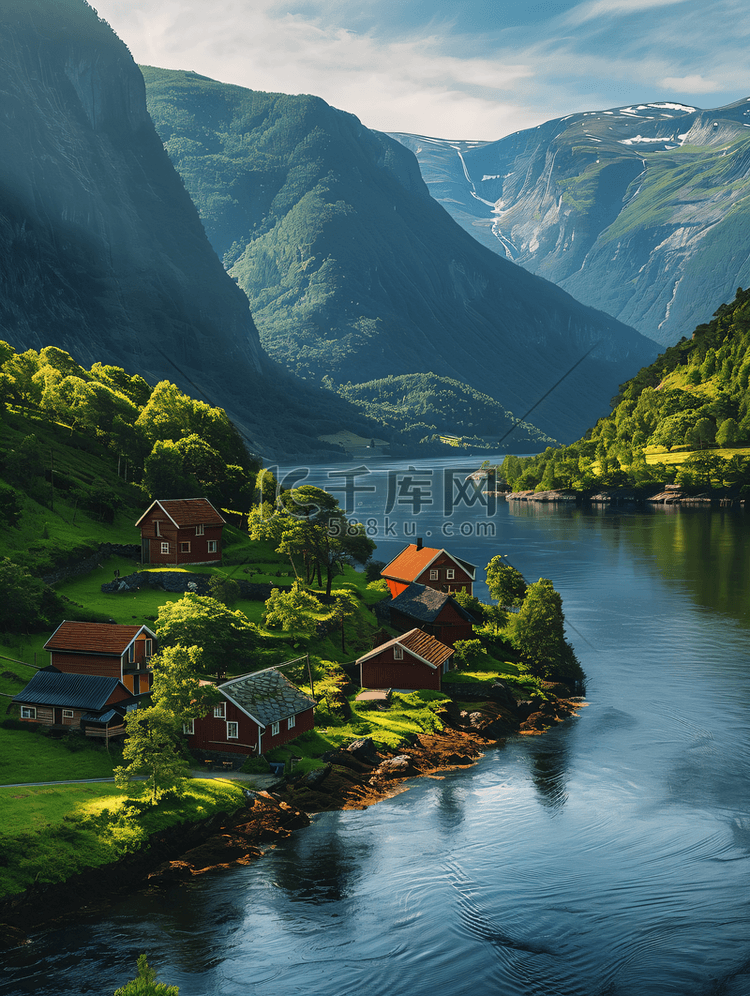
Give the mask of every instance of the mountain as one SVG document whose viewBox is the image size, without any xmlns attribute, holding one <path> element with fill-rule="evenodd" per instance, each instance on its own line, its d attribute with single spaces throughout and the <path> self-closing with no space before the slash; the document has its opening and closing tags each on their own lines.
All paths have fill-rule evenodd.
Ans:
<svg viewBox="0 0 750 996">
<path fill-rule="evenodd" d="M 584 438 L 566 447 L 550 448 L 532 458 L 506 457 L 501 471 L 514 489 L 576 488 L 585 490 L 622 485 L 645 487 L 653 493 L 670 481 L 686 488 L 731 487 L 745 499 L 750 495 L 750 304 L 750 290 L 739 290 L 731 303 L 722 304 L 709 322 L 698 326 L 691 336 L 666 349 L 656 360 L 623 385 L 610 415 L 599 419 Z"/>
<path fill-rule="evenodd" d="M 470 385 L 521 416 L 594 346 L 592 354 L 533 412 L 533 422 L 554 439 L 574 438 L 606 408 L 619 383 L 657 353 L 651 342 L 611 318 L 584 306 L 559 289 L 477 245 L 429 195 L 413 155 L 389 136 L 366 129 L 353 115 L 337 110 L 317 97 L 259 93 L 189 73 L 142 67 L 147 89 L 148 108 L 168 152 L 194 200 L 214 249 L 248 296 L 263 345 L 271 356 L 314 384 L 329 375 L 334 384 L 359 383 L 392 375 L 431 373 Z"/>
<path fill-rule="evenodd" d="M 430 374 L 413 374 L 388 377 L 354 385 L 349 383 L 338 387 L 338 393 L 373 421 L 381 423 L 386 430 L 398 431 L 398 441 L 403 445 L 412 445 L 433 437 L 454 437 L 469 446 L 495 448 L 499 438 L 504 438 L 503 447 L 509 452 L 537 451 L 556 442 L 528 423 L 519 423 L 491 397 L 484 395 L 457 381 Z"/>
<path fill-rule="evenodd" d="M 569 115 L 490 143 L 450 141 L 403 134 L 393 135 L 416 154 L 429 189 L 455 219 L 482 244 L 559 285 L 580 300 L 610 314 L 662 344 L 672 344 L 711 315 L 706 302 L 725 299 L 750 280 L 750 103 L 745 100 L 710 111 L 675 103 L 659 102 Z"/>
<path fill-rule="evenodd" d="M 336 397 L 321 405 L 322 391 L 311 392 L 273 364 L 262 349 L 245 295 L 227 275 L 207 239 L 193 203 L 166 154 L 147 111 L 143 78 L 125 46 L 84 0 L 3 0 L 0 12 L 0 336 L 18 349 L 58 346 L 87 366 L 102 360 L 139 373 L 152 382 L 169 378 L 194 395 L 197 390 L 232 413 L 256 452 L 331 452 L 332 448 L 315 437 L 359 417 Z"/>
</svg>

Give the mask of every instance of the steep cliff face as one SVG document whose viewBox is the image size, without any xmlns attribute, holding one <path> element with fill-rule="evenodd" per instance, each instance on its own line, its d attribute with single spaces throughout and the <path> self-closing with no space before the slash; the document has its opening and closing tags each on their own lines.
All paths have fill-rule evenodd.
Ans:
<svg viewBox="0 0 750 996">
<path fill-rule="evenodd" d="M 656 348 L 633 330 L 579 303 L 558 288 L 476 245 L 429 195 L 413 156 L 389 137 L 364 128 L 355 117 L 331 107 L 318 98 L 258 93 L 191 74 L 144 67 L 149 111 L 198 208 L 214 248 L 248 295 L 264 346 L 271 356 L 314 383 L 329 375 L 337 383 L 357 383 L 391 374 L 433 373 L 461 381 L 494 398 L 520 416 L 593 346 L 594 353 L 534 412 L 533 421 L 555 439 L 575 439 L 605 411 L 620 382 L 655 356 Z"/>
<path fill-rule="evenodd" d="M 614 316 L 662 344 L 671 344 L 710 316 L 716 305 L 750 280 L 750 106 L 745 99 L 723 108 L 705 111 L 683 105 L 661 102 L 572 115 L 491 143 L 455 143 L 404 135 L 396 136 L 416 153 L 430 190 L 465 229 L 497 253 L 558 284 L 580 300 Z"/>
<path fill-rule="evenodd" d="M 191 200 L 170 163 L 147 112 L 143 79 L 125 46 L 83 0 L 5 0 L 0 8 L 0 335 L 18 348 L 58 345 L 86 366 L 97 360 L 117 363 L 152 380 L 165 377 L 183 384 L 195 377 L 216 403 L 224 404 L 242 418 L 250 415 L 249 397 L 259 390 L 265 359 L 245 296 L 227 276 L 211 248 Z"/>
</svg>

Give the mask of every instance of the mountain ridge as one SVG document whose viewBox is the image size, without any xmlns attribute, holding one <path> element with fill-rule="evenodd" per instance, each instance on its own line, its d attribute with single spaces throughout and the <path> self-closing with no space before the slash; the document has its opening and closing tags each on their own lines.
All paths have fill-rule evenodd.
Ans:
<svg viewBox="0 0 750 996">
<path fill-rule="evenodd" d="M 428 372 L 465 382 L 520 415 L 593 347 L 596 351 L 555 396 L 536 409 L 537 425 L 555 438 L 568 438 L 603 410 L 625 376 L 657 351 L 645 338 L 577 302 L 554 286 L 478 248 L 429 196 L 414 158 L 393 139 L 365 128 L 357 118 L 314 97 L 267 94 L 209 80 L 192 73 L 143 66 L 149 109 L 162 139 L 195 202 L 214 248 L 247 294 L 265 349 L 299 375 L 318 382 L 327 374 L 337 383 Z"/>
<path fill-rule="evenodd" d="M 572 114 L 488 143 L 456 142 L 397 133 L 393 135 L 416 152 L 430 190 L 463 227 L 487 247 L 554 281 L 579 299 L 626 322 L 666 346 L 707 318 L 704 301 L 725 298 L 750 279 L 750 244 L 743 232 L 750 207 L 750 104 L 744 99 L 714 110 L 664 101 Z"/>
</svg>

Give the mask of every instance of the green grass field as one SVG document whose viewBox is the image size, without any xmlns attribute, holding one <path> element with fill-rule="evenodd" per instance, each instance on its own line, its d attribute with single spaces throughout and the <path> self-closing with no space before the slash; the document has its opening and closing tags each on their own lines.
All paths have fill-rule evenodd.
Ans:
<svg viewBox="0 0 750 996">
<path fill-rule="evenodd" d="M 221 779 L 190 780 L 184 795 L 179 800 L 163 801 L 156 807 L 132 806 L 128 797 L 112 785 L 85 785 L 46 787 L 0 788 L 0 834 L 3 844 L 0 866 L 0 897 L 24 891 L 29 885 L 61 882 L 82 870 L 108 864 L 143 847 L 151 834 L 175 824 L 203 819 L 215 812 L 232 812 L 244 803 L 241 787 L 236 783 Z"/>
</svg>

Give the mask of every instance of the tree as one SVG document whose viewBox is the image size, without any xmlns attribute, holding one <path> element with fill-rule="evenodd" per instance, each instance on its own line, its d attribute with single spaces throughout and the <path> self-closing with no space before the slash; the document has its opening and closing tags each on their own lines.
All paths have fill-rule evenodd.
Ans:
<svg viewBox="0 0 750 996">
<path fill-rule="evenodd" d="M 486 582 L 491 595 L 500 605 L 514 607 L 520 606 L 524 600 L 527 589 L 525 580 L 520 572 L 506 561 L 504 555 L 497 555 L 486 565 Z"/>
<path fill-rule="evenodd" d="M 123 758 L 128 764 L 114 769 L 115 782 L 118 788 L 127 790 L 137 775 L 146 774 L 145 786 L 151 795 L 151 802 L 154 806 L 161 795 L 167 792 L 180 793 L 189 774 L 189 767 L 182 754 L 182 746 L 180 738 L 181 723 L 177 716 L 163 705 L 136 709 L 126 715 L 125 722 L 127 735 L 123 749 Z"/>
<path fill-rule="evenodd" d="M 577 684 L 583 682 L 583 672 L 572 648 L 564 636 L 564 619 L 561 597 L 547 578 L 539 581 L 529 586 L 519 612 L 512 621 L 512 636 L 514 644 L 531 662 L 533 672 L 544 678 L 566 680 Z"/>
<path fill-rule="evenodd" d="M 163 441 L 156 440 L 151 452 L 144 462 L 143 487 L 150 499 L 194 497 L 202 490 L 193 476 L 188 473 L 185 467 L 183 454 L 171 440 Z"/>
<path fill-rule="evenodd" d="M 7 558 L 0 560 L 0 632 L 23 629 L 27 631 L 41 621 L 42 606 L 44 597 L 44 585 L 42 581 L 33 577 L 24 568 Z"/>
<path fill-rule="evenodd" d="M 301 581 L 296 580 L 288 591 L 275 587 L 265 604 L 266 610 L 263 617 L 265 624 L 270 627 L 277 626 L 290 632 L 293 638 L 299 635 L 309 636 L 314 632 L 317 624 L 315 615 L 321 612 L 321 606 L 315 596 L 306 591 Z"/>
<path fill-rule="evenodd" d="M 156 632 L 162 648 L 177 646 L 202 648 L 201 667 L 204 675 L 223 673 L 230 661 L 234 669 L 238 668 L 250 670 L 252 666 L 252 655 L 259 642 L 258 630 L 240 610 L 232 610 L 214 598 L 188 593 L 177 601 L 164 603 L 160 608 L 156 623 Z"/>
<path fill-rule="evenodd" d="M 741 437 L 741 431 L 735 419 L 730 417 L 723 420 L 716 433 L 716 442 L 718 446 L 723 447 L 731 446 L 739 441 Z"/>
<path fill-rule="evenodd" d="M 148 965 L 146 955 L 142 953 L 137 960 L 137 976 L 123 987 L 116 990 L 113 996 L 179 996 L 179 987 L 156 982 L 156 972 Z"/>
<path fill-rule="evenodd" d="M 331 616 L 339 621 L 341 636 L 341 648 L 344 653 L 346 649 L 345 644 L 345 620 L 356 615 L 358 611 L 358 604 L 356 596 L 350 591 L 346 590 L 337 590 L 332 593 L 335 600 Z"/>
<path fill-rule="evenodd" d="M 153 674 L 152 699 L 154 705 L 162 708 L 175 716 L 180 724 L 185 725 L 191 721 L 205 716 L 214 704 L 221 700 L 221 694 L 214 685 L 202 684 L 200 677 L 205 671 L 202 650 L 196 646 L 187 647 L 178 645 L 171 647 L 164 647 L 152 659 Z"/>
<path fill-rule="evenodd" d="M 455 642 L 453 660 L 458 669 L 466 669 L 481 662 L 483 657 L 487 655 L 487 650 L 482 645 L 480 639 L 472 639 L 468 640 L 459 640 Z"/>
<path fill-rule="evenodd" d="M 367 537 L 363 524 L 349 521 L 333 496 L 321 489 L 311 485 L 305 485 L 283 493 L 278 501 L 294 520 L 282 534 L 282 541 L 278 550 L 289 555 L 296 574 L 300 576 L 293 557 L 301 558 L 305 569 L 305 576 L 308 583 L 317 572 L 318 586 L 322 588 L 322 570 L 326 571 L 326 595 L 330 596 L 333 578 L 342 573 L 345 564 L 355 562 L 363 565 L 369 560 L 375 548 L 375 543 Z"/>
</svg>

